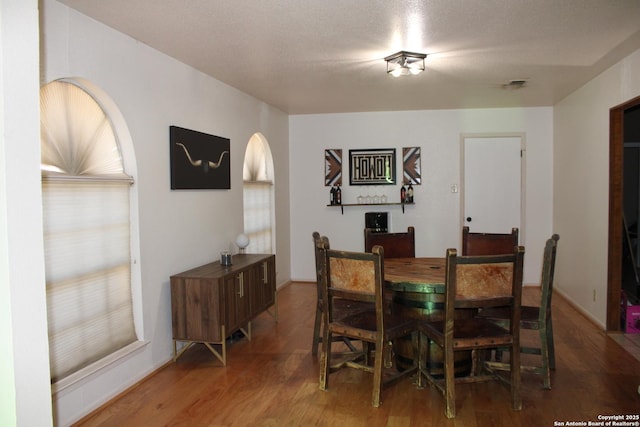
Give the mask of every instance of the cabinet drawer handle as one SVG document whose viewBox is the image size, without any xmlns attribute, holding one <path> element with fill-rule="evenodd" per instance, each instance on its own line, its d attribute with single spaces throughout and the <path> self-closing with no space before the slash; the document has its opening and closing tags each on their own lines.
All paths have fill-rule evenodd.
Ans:
<svg viewBox="0 0 640 427">
<path fill-rule="evenodd" d="M 266 262 L 264 263 L 263 264 L 263 283 L 266 284 L 267 284 L 268 280 L 268 276 L 267 278 L 268 272 L 268 267 Z"/>
</svg>

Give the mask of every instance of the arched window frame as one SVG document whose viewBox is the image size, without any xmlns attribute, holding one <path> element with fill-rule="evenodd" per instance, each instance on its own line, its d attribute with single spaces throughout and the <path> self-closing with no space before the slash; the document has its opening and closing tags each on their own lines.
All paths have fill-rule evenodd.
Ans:
<svg viewBox="0 0 640 427">
<path fill-rule="evenodd" d="M 275 185 L 273 160 L 268 141 L 260 132 L 253 134 L 248 143 L 244 155 L 243 170 L 244 231 L 250 242 L 247 251 L 255 253 L 275 253 L 275 205 L 274 201 Z"/>
<path fill-rule="evenodd" d="M 108 120 L 114 135 L 116 145 L 119 153 L 123 171 L 127 173 L 117 179 L 128 179 L 131 183 L 129 190 L 129 227 L 130 263 L 130 287 L 133 315 L 133 323 L 135 334 L 135 341 L 72 373 L 54 381 L 52 389 L 54 393 L 58 392 L 70 386 L 91 374 L 125 357 L 145 344 L 143 340 L 141 274 L 139 261 L 139 250 L 140 246 L 139 235 L 138 206 L 138 198 L 136 182 L 137 174 L 137 169 L 131 136 L 123 116 L 113 100 L 101 89 L 87 80 L 80 78 L 63 78 L 56 81 L 72 84 L 82 90 L 96 102 Z M 43 181 L 48 180 L 46 171 L 43 175 Z M 65 179 L 59 175 L 57 179 Z M 75 177 L 65 177 L 71 180 Z"/>
</svg>

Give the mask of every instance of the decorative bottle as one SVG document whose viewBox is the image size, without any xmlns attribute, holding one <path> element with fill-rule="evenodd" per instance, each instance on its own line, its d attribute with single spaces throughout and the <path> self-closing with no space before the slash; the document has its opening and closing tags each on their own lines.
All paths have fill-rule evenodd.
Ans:
<svg viewBox="0 0 640 427">
<path fill-rule="evenodd" d="M 338 185 L 336 186 L 335 197 L 335 204 L 340 205 L 342 204 L 341 195 L 341 190 L 340 185 Z"/>
<path fill-rule="evenodd" d="M 406 189 L 403 182 L 401 189 L 400 190 L 400 201 L 401 203 L 405 203 L 406 201 Z"/>
<path fill-rule="evenodd" d="M 414 201 L 414 191 L 411 183 L 410 182 L 407 191 L 407 203 L 413 203 Z"/>
<path fill-rule="evenodd" d="M 336 193 L 335 186 L 332 186 L 330 190 L 330 205 L 335 205 L 335 197 Z"/>
</svg>

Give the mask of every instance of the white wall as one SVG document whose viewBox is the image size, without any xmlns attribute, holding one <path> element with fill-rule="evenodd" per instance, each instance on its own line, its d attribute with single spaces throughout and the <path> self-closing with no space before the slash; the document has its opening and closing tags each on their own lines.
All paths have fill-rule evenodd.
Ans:
<svg viewBox="0 0 640 427">
<path fill-rule="evenodd" d="M 150 343 L 142 350 L 79 383 L 56 394 L 54 404 L 58 424 L 65 425 L 78 419 L 168 361 L 172 354 L 169 276 L 215 259 L 223 248 L 237 251 L 232 242 L 243 229 L 242 204 L 242 164 L 245 148 L 252 134 L 260 131 L 269 142 L 275 163 L 277 233 L 276 238 L 277 281 L 279 285 L 289 280 L 289 175 L 288 118 L 286 114 L 164 55 L 53 0 L 44 0 L 43 7 L 42 84 L 61 77 L 81 77 L 92 82 L 109 95 L 120 109 L 129 128 L 137 161 L 136 186 L 139 210 L 140 250 L 138 255 L 141 277 L 143 339 Z M 170 124 L 229 138 L 231 142 L 231 190 L 187 191 L 170 191 L 169 130 Z"/>
<path fill-rule="evenodd" d="M 554 227 L 561 237 L 559 244 L 555 280 L 556 288 L 574 302 L 591 318 L 605 328 L 606 315 L 608 253 L 609 161 L 609 109 L 640 95 L 640 51 L 636 51 L 557 104 L 554 109 L 554 175 L 554 206 L 553 215 Z M 595 302 L 593 296 L 594 290 L 596 295 Z"/>
<path fill-rule="evenodd" d="M 38 65 L 38 0 L 3 0 L 0 4 L 0 344 L 0 426 L 51 426 L 52 410 L 50 392 L 46 308 L 44 281 L 44 261 L 39 167 L 40 161 L 39 128 L 36 124 L 39 119 Z"/>
<path fill-rule="evenodd" d="M 521 109 L 446 110 L 309 115 L 291 116 L 290 121 L 291 159 L 291 229 L 292 277 L 296 280 L 314 280 L 314 266 L 311 235 L 315 230 L 329 237 L 333 247 L 348 250 L 363 250 L 364 213 L 370 211 L 388 211 L 390 215 L 390 231 L 404 231 L 410 224 L 416 227 L 416 256 L 444 256 L 447 247 L 459 247 L 461 238 L 460 193 L 451 193 L 451 184 L 461 185 L 461 135 L 471 133 L 524 133 L 526 140 L 526 187 L 524 243 L 526 247 L 524 283 L 539 284 L 540 266 L 544 241 L 552 234 L 552 133 L 553 125 L 551 108 L 527 108 Z M 422 185 L 414 186 L 416 206 L 407 206 L 405 213 L 397 206 L 383 208 L 367 206 L 345 207 L 343 216 L 338 208 L 327 207 L 329 199 L 329 188 L 324 186 L 324 149 L 341 148 L 343 159 L 343 203 L 357 203 L 357 195 L 364 191 L 361 186 L 349 186 L 348 166 L 348 150 L 356 148 L 396 148 L 398 174 L 396 180 L 400 181 L 402 147 L 421 146 Z M 385 190 L 390 202 L 399 200 L 399 186 L 377 186 Z"/>
</svg>

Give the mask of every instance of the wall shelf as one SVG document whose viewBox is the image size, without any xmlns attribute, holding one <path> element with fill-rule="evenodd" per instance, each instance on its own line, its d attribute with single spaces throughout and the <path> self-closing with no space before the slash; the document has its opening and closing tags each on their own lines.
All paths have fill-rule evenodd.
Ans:
<svg viewBox="0 0 640 427">
<path fill-rule="evenodd" d="M 344 215 L 344 207 L 365 206 L 400 206 L 402 207 L 402 211 L 404 214 L 405 210 L 405 205 L 414 205 L 414 203 L 405 203 L 400 202 L 396 203 L 360 203 L 350 204 L 328 205 L 325 206 L 329 207 L 337 207 L 341 208 L 342 215 L 343 213 Z"/>
</svg>

